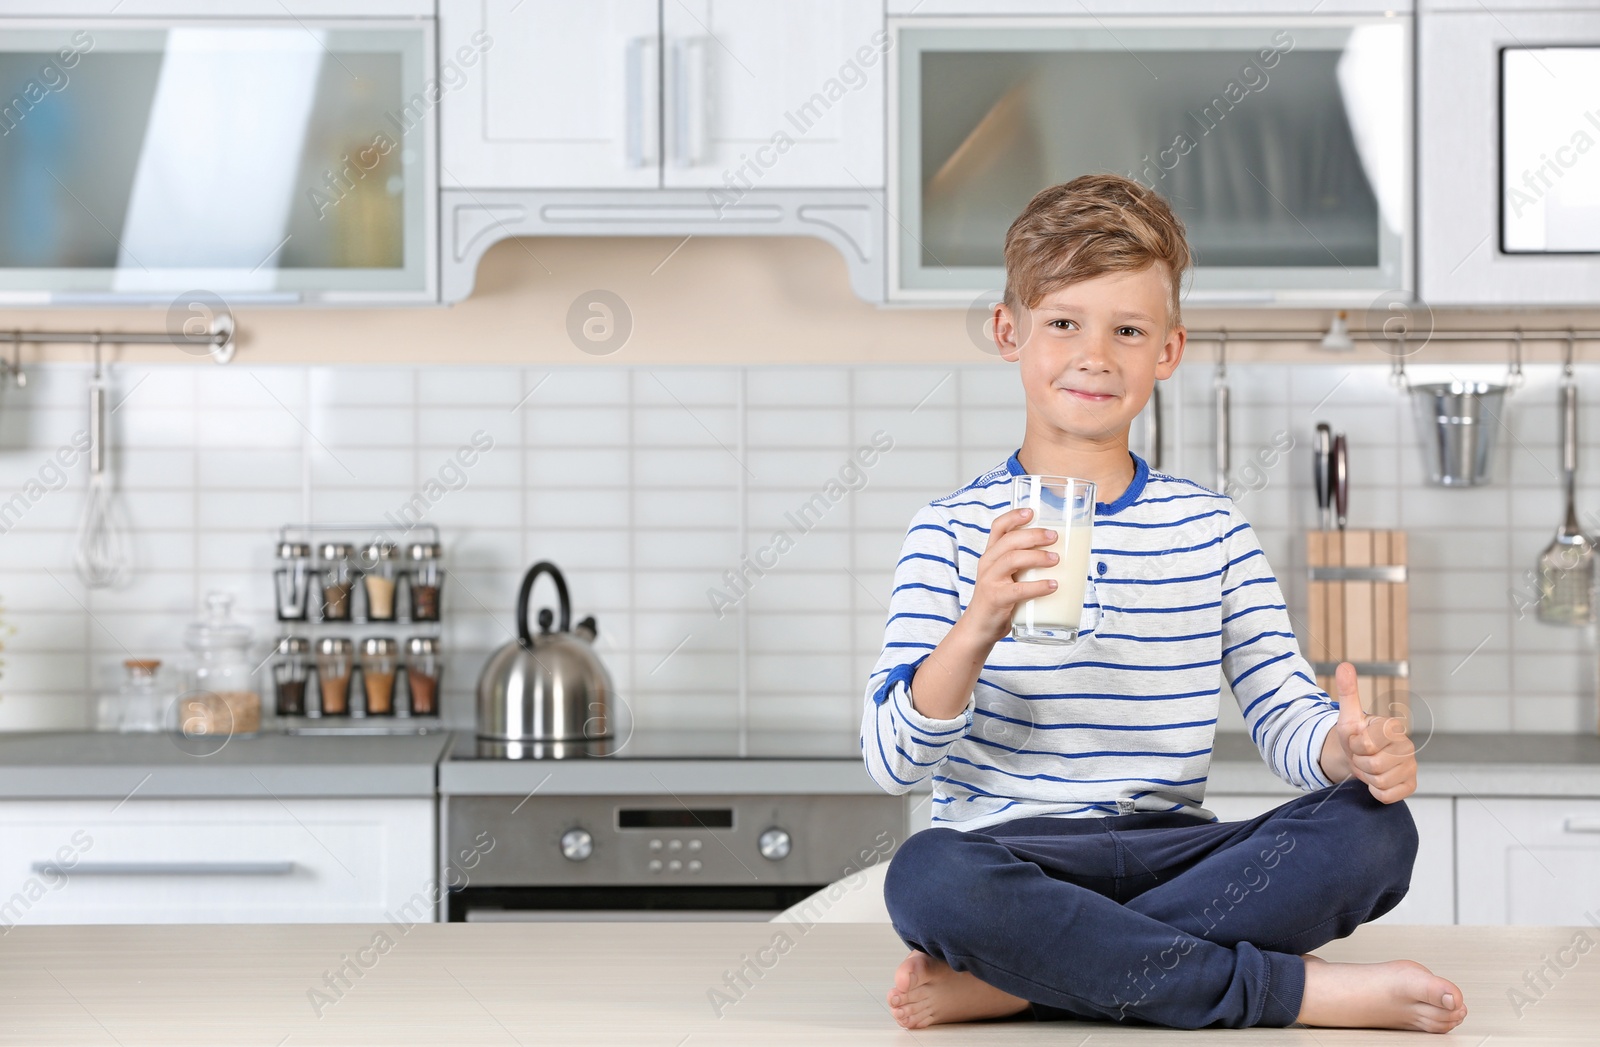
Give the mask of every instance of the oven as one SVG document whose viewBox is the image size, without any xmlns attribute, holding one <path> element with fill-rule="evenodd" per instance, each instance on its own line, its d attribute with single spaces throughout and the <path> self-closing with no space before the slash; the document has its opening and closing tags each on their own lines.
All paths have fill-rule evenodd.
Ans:
<svg viewBox="0 0 1600 1047">
<path fill-rule="evenodd" d="M 1432 305 L 1593 305 L 1600 300 L 1600 150 L 1594 147 L 1600 140 L 1600 12 L 1590 0 L 1434 0 L 1419 16 L 1419 271 L 1421 296 Z"/>
<path fill-rule="evenodd" d="M 445 795 L 441 815 L 442 919 L 450 921 L 742 920 L 765 921 L 834 882 L 888 859 L 903 837 L 907 822 L 905 797 L 885 795 L 703 794 L 540 795 Z"/>
</svg>

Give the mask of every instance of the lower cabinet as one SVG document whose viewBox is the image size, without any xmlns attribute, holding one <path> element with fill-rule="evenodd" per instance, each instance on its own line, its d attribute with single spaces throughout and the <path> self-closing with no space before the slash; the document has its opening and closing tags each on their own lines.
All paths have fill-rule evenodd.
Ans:
<svg viewBox="0 0 1600 1047">
<path fill-rule="evenodd" d="M 1456 839 L 1451 797 L 1413 797 L 1405 801 L 1413 817 L 1419 836 L 1418 852 L 1412 870 L 1410 891 L 1392 911 L 1372 922 L 1395 924 L 1451 924 L 1455 922 L 1455 861 Z M 1224 821 L 1245 820 L 1266 812 L 1293 798 L 1293 794 L 1207 795 L 1205 806 Z"/>
<path fill-rule="evenodd" d="M 434 803 L 431 799 L 161 800 L 0 801 L 0 928 L 45 923 L 370 922 L 398 918 L 407 923 L 433 921 L 438 888 Z"/>
<path fill-rule="evenodd" d="M 1600 924 L 1600 799 L 1503 799 L 1462 797 L 1456 801 L 1457 834 L 1461 853 L 1459 923 L 1588 926 Z"/>
</svg>

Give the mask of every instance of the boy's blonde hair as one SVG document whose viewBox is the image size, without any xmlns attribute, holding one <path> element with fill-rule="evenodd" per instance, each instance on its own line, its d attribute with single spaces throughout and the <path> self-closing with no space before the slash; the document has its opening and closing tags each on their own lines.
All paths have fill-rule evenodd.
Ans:
<svg viewBox="0 0 1600 1047">
<path fill-rule="evenodd" d="M 1181 322 L 1180 284 L 1192 261 L 1183 224 L 1160 194 L 1126 177 L 1108 174 L 1085 175 L 1038 192 L 1008 229 L 1003 253 L 1007 275 L 1004 302 L 1014 312 L 1035 307 L 1046 294 L 1072 283 L 1113 272 L 1138 271 L 1160 262 L 1169 288 L 1169 328 Z"/>
</svg>

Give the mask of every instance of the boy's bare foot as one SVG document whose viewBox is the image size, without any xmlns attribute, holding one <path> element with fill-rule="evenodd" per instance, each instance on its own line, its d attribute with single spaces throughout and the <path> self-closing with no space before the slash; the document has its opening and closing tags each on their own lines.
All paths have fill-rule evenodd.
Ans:
<svg viewBox="0 0 1600 1047">
<path fill-rule="evenodd" d="M 1019 1013 L 1029 1006 L 1028 1002 L 983 982 L 970 973 L 955 971 L 942 961 L 922 952 L 913 951 L 896 970 L 893 987 L 887 994 L 888 1004 L 897 1023 L 908 1030 L 942 1023 L 963 1022 L 1002 1017 Z"/>
<path fill-rule="evenodd" d="M 1298 1022 L 1311 1026 L 1359 1028 L 1390 1028 L 1445 1033 L 1459 1025 L 1467 1014 L 1461 990 L 1450 981 L 1436 976 L 1421 964 L 1407 959 L 1370 964 L 1307 962 L 1305 987 Z"/>
</svg>

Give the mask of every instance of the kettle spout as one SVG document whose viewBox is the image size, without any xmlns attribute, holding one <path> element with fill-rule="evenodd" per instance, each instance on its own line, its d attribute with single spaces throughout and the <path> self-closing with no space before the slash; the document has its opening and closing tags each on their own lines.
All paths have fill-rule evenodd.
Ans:
<svg viewBox="0 0 1600 1047">
<path fill-rule="evenodd" d="M 587 616 L 573 628 L 573 634 L 592 644 L 596 638 L 598 630 L 594 616 Z"/>
</svg>

